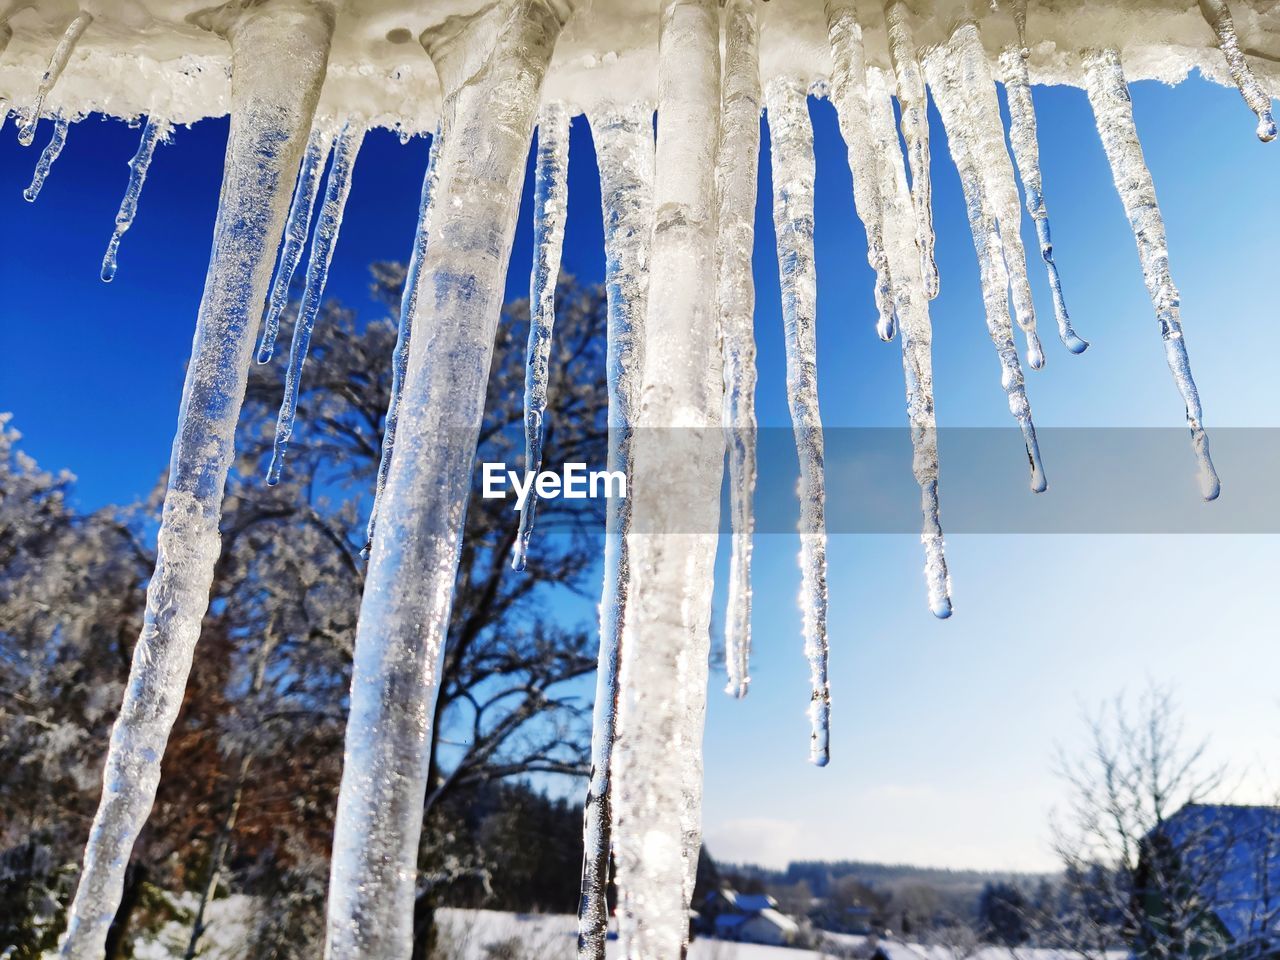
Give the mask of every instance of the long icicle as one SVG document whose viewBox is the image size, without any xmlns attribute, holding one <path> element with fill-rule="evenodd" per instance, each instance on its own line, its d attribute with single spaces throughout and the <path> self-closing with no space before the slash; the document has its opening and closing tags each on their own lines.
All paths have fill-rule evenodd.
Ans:
<svg viewBox="0 0 1280 960">
<path fill-rule="evenodd" d="M 1042 493 L 1047 487 L 1029 402 L 1026 396 L 1023 375 L 1014 342 L 1009 300 L 1009 276 L 1006 265 L 1006 252 L 995 209 L 980 170 L 981 159 L 975 153 L 963 101 L 963 93 L 956 76 L 959 64 L 943 55 L 940 59 L 930 58 L 925 64 L 931 75 L 930 83 L 948 131 L 950 149 L 959 173 L 971 230 L 978 258 L 987 326 L 1001 365 L 1001 381 L 1010 409 L 1022 432 L 1031 473 L 1031 490 Z"/>
<path fill-rule="evenodd" d="M 94 18 L 92 14 L 85 12 L 80 12 L 67 27 L 55 48 L 48 66 L 41 79 L 33 102 L 24 112 L 18 128 L 18 140 L 24 146 L 30 146 L 34 139 L 35 129 L 43 110 L 44 102 L 63 72 L 76 45 Z"/>
<path fill-rule="evenodd" d="M 1026 208 L 1034 223 L 1042 258 L 1046 266 L 1060 340 L 1073 355 L 1083 353 L 1090 345 L 1075 332 L 1066 307 L 1058 270 L 1055 262 L 1047 207 L 1044 200 L 1037 134 L 1037 125 L 1026 59 L 1026 52 L 1020 45 L 1004 50 L 1000 57 L 1010 116 L 1009 138 L 1026 197 Z"/>
<path fill-rule="evenodd" d="M 654 160 L 653 105 L 641 103 L 622 109 L 608 108 L 590 118 L 601 181 L 608 307 L 607 361 L 609 444 L 607 469 L 633 475 L 633 440 L 644 370 L 644 339 L 652 217 Z M 610 852 L 612 771 L 619 693 L 620 646 L 630 588 L 630 568 L 627 544 L 631 515 L 629 499 L 611 497 L 607 504 L 603 587 L 600 608 L 600 634 L 591 742 L 591 776 L 584 804 L 584 854 L 579 912 L 578 960 L 604 960 L 609 918 L 607 895 Z"/>
<path fill-rule="evenodd" d="M 787 374 L 787 392 L 800 469 L 799 486 L 802 583 L 800 597 L 805 652 L 810 666 L 811 694 L 809 714 L 811 724 L 810 761 L 821 767 L 829 762 L 830 693 L 828 676 L 827 593 L 824 450 L 817 381 L 816 306 L 817 282 L 814 255 L 814 191 L 815 163 L 805 83 L 795 78 L 780 76 L 768 81 L 766 92 L 773 172 L 773 209 L 781 287 Z M 879 184 L 872 150 L 861 155 L 863 170 Z"/>
<path fill-rule="evenodd" d="M 482 62 L 478 56 L 458 89 L 455 118 L 445 131 L 411 342 L 395 443 L 371 552 L 356 636 L 342 778 L 336 814 L 324 956 L 330 960 L 380 960 L 412 953 L 416 865 L 441 668 L 476 449 L 524 171 L 544 74 L 571 4 L 518 0 L 481 16 L 499 17 Z"/>
<path fill-rule="evenodd" d="M 538 139 L 535 174 L 534 223 L 534 253 L 530 280 L 529 321 L 524 402 L 525 478 L 536 476 L 542 467 L 550 357 L 555 318 L 555 297 L 559 274 L 567 211 L 570 115 L 564 104 L 558 101 L 543 106 L 538 119 Z M 537 496 L 532 487 L 520 513 L 518 533 L 512 556 L 512 568 L 520 572 L 525 569 L 536 514 Z"/>
<path fill-rule="evenodd" d="M 138 148 L 128 165 L 130 173 L 127 188 L 115 218 L 115 227 L 103 259 L 100 276 L 103 282 L 110 282 L 116 276 L 118 251 L 123 236 L 131 227 L 136 216 L 139 200 L 157 144 L 168 138 L 170 127 L 166 121 L 149 117 L 143 128 Z"/>
<path fill-rule="evenodd" d="M 60 114 L 54 117 L 54 127 L 49 141 L 40 155 L 30 184 L 25 190 L 23 195 L 26 201 L 33 202 L 37 199 L 52 166 L 59 156 L 65 144 L 68 133 L 69 121 Z"/>
<path fill-rule="evenodd" d="M 910 13 L 905 0 L 885 0 L 884 9 L 890 54 L 896 81 L 896 90 L 901 109 L 901 130 L 906 143 L 911 176 L 910 188 L 917 233 L 917 243 L 926 295 L 930 300 L 937 297 L 940 287 L 935 254 L 935 235 L 932 210 L 928 105 L 928 96 L 923 73 L 909 19 Z"/>
<path fill-rule="evenodd" d="M 1205 19 L 1214 30 L 1231 75 L 1245 102 L 1258 118 L 1256 133 L 1261 142 L 1270 142 L 1277 137 L 1277 127 L 1271 111 L 1271 97 L 1258 82 L 1251 69 L 1240 43 L 1230 11 L 1226 0 L 1199 0 L 1199 7 Z"/>
<path fill-rule="evenodd" d="M 263 364 L 269 363 L 273 357 L 282 315 L 288 301 L 289 291 L 306 243 L 322 173 L 333 144 L 332 138 L 326 130 L 316 128 L 311 131 L 303 157 L 286 224 L 283 243 L 264 315 L 256 362 Z"/>
<path fill-rule="evenodd" d="M 939 465 L 931 363 L 932 334 L 928 294 L 913 228 L 912 199 L 908 189 L 890 96 L 891 80 L 874 70 L 869 77 L 871 120 L 886 215 L 886 246 L 894 272 L 895 303 L 899 321 L 908 416 L 913 447 L 913 472 L 921 493 L 922 515 L 921 541 L 926 556 L 924 569 L 929 607 L 935 616 L 943 620 L 953 613 L 939 506 Z"/>
<path fill-rule="evenodd" d="M 687 943 L 689 907 L 700 846 L 703 730 L 708 676 L 709 632 L 724 455 L 721 415 L 723 391 L 715 299 L 716 203 L 714 177 L 720 106 L 719 10 L 717 0 L 666 0 L 661 9 L 658 76 L 658 123 L 649 301 L 646 323 L 644 383 L 635 444 L 635 471 L 629 487 L 633 528 L 627 544 L 632 579 L 622 641 L 613 800 L 622 949 L 628 957 L 680 957 Z"/>
<path fill-rule="evenodd" d="M 729 0 L 724 13 L 725 57 L 723 72 L 721 136 L 715 163 L 720 229 L 717 240 L 717 279 L 720 332 L 723 346 L 724 372 L 723 416 L 729 466 L 732 545 L 725 625 L 726 692 L 740 698 L 746 695 L 750 681 L 751 613 L 752 598 L 751 573 L 754 522 L 753 503 L 757 473 L 755 391 L 757 381 L 752 258 L 757 188 L 761 97 L 755 0 Z"/>
<path fill-rule="evenodd" d="M 333 17 L 328 7 L 266 4 L 240 11 L 230 35 L 232 63 L 231 126 L 212 252 L 185 384 L 158 538 L 156 568 L 148 588 L 144 623 L 136 645 L 121 708 L 113 729 L 103 776 L 103 792 L 85 851 L 83 868 L 60 949 L 62 960 L 101 960 L 107 933 L 119 905 L 132 848 L 153 804 L 168 735 L 181 706 L 220 547 L 219 526 L 225 482 L 234 451 L 234 436 L 252 357 L 255 328 L 271 274 L 270 256 L 282 231 L 292 182 L 326 69 Z"/>
<path fill-rule="evenodd" d="M 1198 479 L 1203 499 L 1213 501 L 1220 493 L 1220 484 L 1211 459 L 1207 435 L 1203 428 L 1201 403 L 1192 374 L 1180 318 L 1180 297 L 1170 272 L 1167 239 L 1151 173 L 1146 165 L 1133 116 L 1129 90 L 1118 50 L 1089 51 L 1084 61 L 1086 88 L 1095 116 L 1096 125 L 1113 174 L 1113 178 L 1137 244 L 1144 280 L 1156 313 L 1168 363 L 1178 389 L 1184 400 L 1187 420 L 1198 465 Z"/>
<path fill-rule="evenodd" d="M 367 543 L 361 554 L 367 559 L 376 528 L 377 518 L 394 448 L 399 418 L 401 397 L 408 363 L 413 321 L 421 291 L 419 283 L 429 235 L 429 223 L 432 201 L 439 178 L 437 162 L 442 150 L 442 126 L 438 125 L 429 147 L 430 152 L 421 190 L 418 217 L 414 243 L 405 276 L 396 341 L 392 358 L 392 377 L 374 496 L 367 528 Z"/>
<path fill-rule="evenodd" d="M 326 187 L 326 195 L 316 226 L 303 296 L 294 326 L 283 397 L 278 416 L 273 453 L 266 480 L 271 486 L 279 482 L 295 423 L 302 375 L 314 326 L 322 304 L 322 299 L 350 188 L 352 169 L 366 130 L 348 123 L 334 140 L 333 151 L 334 157 Z"/>
<path fill-rule="evenodd" d="M 868 261 L 876 275 L 875 300 L 878 315 L 877 332 L 882 340 L 892 340 L 895 330 L 890 267 L 884 250 L 882 201 L 877 177 L 863 160 L 871 154 L 868 114 L 865 56 L 861 29 L 853 0 L 827 0 L 825 9 L 833 62 L 831 98 L 837 110 L 840 129 L 846 143 L 856 211 L 865 228 Z"/>
</svg>

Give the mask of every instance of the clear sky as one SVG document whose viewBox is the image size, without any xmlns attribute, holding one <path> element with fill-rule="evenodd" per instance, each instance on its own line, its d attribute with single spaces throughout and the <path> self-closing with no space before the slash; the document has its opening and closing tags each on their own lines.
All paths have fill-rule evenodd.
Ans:
<svg viewBox="0 0 1280 960">
<path fill-rule="evenodd" d="M 1279 633 L 1272 618 L 1278 542 L 1274 536 L 953 535 L 947 539 L 957 614 L 943 624 L 926 610 L 916 537 L 840 534 L 830 546 L 833 717 L 832 764 L 822 771 L 807 764 L 807 668 L 801 652 L 795 536 L 761 536 L 756 553 L 755 655 L 751 696 L 739 703 L 721 695 L 714 676 L 706 739 L 706 838 L 716 858 L 780 864 L 795 858 L 855 858 L 957 866 L 1038 869 L 1052 866 L 1046 821 L 1063 790 L 1052 774 L 1055 748 L 1079 748 L 1081 709 L 1152 680 L 1174 686 L 1191 732 L 1246 774 L 1240 799 L 1263 799 L 1280 771 L 1267 763 L 1280 746 Z M 136 223 L 124 240 L 116 282 L 102 285 L 97 274 L 139 131 L 95 117 L 76 125 L 36 204 L 20 197 L 50 126 L 43 123 L 34 149 L 21 149 L 9 124 L 0 137 L 0 409 L 13 411 L 27 450 L 46 467 L 72 469 L 84 507 L 141 498 L 166 464 L 216 206 L 227 121 L 204 121 L 158 149 Z M 1260 145 L 1238 93 L 1193 79 L 1176 88 L 1140 83 L 1133 92 L 1137 120 L 1168 224 L 1174 276 L 1181 290 L 1188 343 L 1210 427 L 1279 426 L 1273 385 L 1280 338 L 1273 294 L 1280 145 Z M 1067 303 L 1091 350 L 1076 359 L 1059 346 L 1030 224 L 1023 224 L 1049 365 L 1027 381 L 1038 426 L 1182 426 L 1181 405 L 1169 375 L 1132 241 L 1081 90 L 1036 88 L 1045 183 Z M 817 145 L 820 389 L 825 422 L 832 426 L 901 426 L 905 421 L 899 347 L 878 342 L 862 230 L 854 215 L 847 165 L 831 105 L 810 100 Z M 933 304 L 935 388 L 941 426 L 1006 426 L 1010 419 L 981 309 L 975 258 L 955 173 L 934 113 L 934 195 L 942 294 Z M 375 131 L 360 155 L 328 293 L 368 311 L 368 263 L 407 257 L 427 145 Z M 767 150 L 763 159 L 755 266 L 762 426 L 788 424 Z M 565 269 L 590 282 L 603 276 L 599 192 L 588 130 L 579 118 L 573 130 Z M 527 188 L 507 288 L 512 298 L 528 292 L 531 190 Z M 1190 454 L 1161 495 L 1196 498 Z M 998 471 L 1023 468 L 1016 440 Z M 1053 497 L 1053 448 L 1044 450 Z M 1233 475 L 1223 473 L 1224 499 L 1232 496 Z"/>
</svg>

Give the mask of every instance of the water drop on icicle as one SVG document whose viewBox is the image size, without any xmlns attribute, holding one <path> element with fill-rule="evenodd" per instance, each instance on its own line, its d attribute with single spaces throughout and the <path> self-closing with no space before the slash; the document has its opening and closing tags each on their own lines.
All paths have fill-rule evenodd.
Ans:
<svg viewBox="0 0 1280 960">
<path fill-rule="evenodd" d="M 1047 209 L 1044 199 L 1037 136 L 1037 126 L 1026 60 L 1020 48 L 1008 48 L 1000 57 L 1010 113 L 1010 140 L 1026 196 L 1026 207 L 1033 220 L 1043 260 L 1046 266 L 1060 339 L 1072 354 L 1084 353 L 1089 344 L 1075 332 L 1066 307 L 1058 270 L 1055 262 Z"/>
<path fill-rule="evenodd" d="M 1169 269 L 1167 237 L 1150 172 L 1146 165 L 1132 113 L 1130 96 L 1119 53 L 1111 49 L 1087 53 L 1084 64 L 1086 88 L 1095 116 L 1096 125 L 1138 247 L 1143 275 L 1157 317 L 1168 363 L 1184 403 L 1194 451 L 1198 462 L 1198 480 L 1204 500 L 1214 500 L 1220 493 L 1220 484 L 1210 456 L 1207 436 L 1203 428 L 1201 404 L 1192 374 L 1180 319 L 1180 298 Z"/>
<path fill-rule="evenodd" d="M 35 98 L 32 103 L 24 112 L 19 126 L 18 139 L 23 146 L 29 146 L 33 141 L 36 127 L 43 109 L 44 101 L 60 77 L 77 43 L 94 18 L 92 14 L 81 12 L 67 27 L 54 50 L 48 66 L 39 83 Z"/>
<path fill-rule="evenodd" d="M 306 360 L 311 337 L 318 314 L 351 183 L 351 170 L 365 134 L 364 127 L 354 128 L 348 123 L 334 141 L 333 150 L 334 158 L 326 186 L 326 194 L 313 239 L 303 298 L 296 318 L 286 376 L 284 397 L 279 411 L 273 453 L 267 476 L 267 483 L 272 486 L 279 481 L 295 422 L 302 370 Z"/>
<path fill-rule="evenodd" d="M 102 263 L 101 278 L 104 282 L 110 282 L 116 274 L 118 250 L 122 237 L 130 228 L 136 215 L 139 199 L 157 143 L 168 137 L 168 123 L 149 117 L 143 129 L 138 149 L 128 165 L 130 172 L 128 185 L 115 219 L 115 227 Z"/>
<path fill-rule="evenodd" d="M 1220 48 L 1226 60 L 1229 72 L 1247 105 L 1258 116 L 1257 135 L 1262 142 L 1270 142 L 1277 137 L 1277 127 L 1271 112 L 1271 97 L 1262 87 L 1254 76 L 1243 51 L 1226 0 L 1199 0 L 1199 6 L 1203 16 L 1216 33 Z"/>
<path fill-rule="evenodd" d="M 331 137 L 324 131 L 316 127 L 310 134 L 301 164 L 286 224 L 283 244 L 264 316 L 256 362 L 263 364 L 269 363 L 274 353 L 282 314 L 286 306 L 290 287 L 302 254 L 311 225 L 312 213 L 324 165 L 332 147 Z"/>
<path fill-rule="evenodd" d="M 50 171 L 51 166 L 57 159 L 64 147 L 68 131 L 68 122 L 63 116 L 56 116 L 54 120 L 54 128 L 50 140 L 44 149 L 36 165 L 31 183 L 24 192 L 24 198 L 29 202 L 34 202 L 37 198 Z"/>
<path fill-rule="evenodd" d="M 555 318 L 555 294 L 559 275 L 567 206 L 567 178 L 570 118 L 564 103 L 547 104 L 540 112 L 538 122 L 534 209 L 534 254 L 530 282 L 529 321 L 524 402 L 525 478 L 536 476 L 542 467 L 550 356 Z M 531 487 L 520 514 L 518 536 L 513 550 L 512 569 L 525 570 L 537 505 L 537 494 Z"/>
<path fill-rule="evenodd" d="M 776 77 L 766 87 L 773 170 L 773 213 L 776 231 L 786 349 L 787 391 L 800 468 L 799 488 L 802 584 L 800 598 L 806 654 L 810 663 L 811 695 L 811 761 L 821 767 L 828 762 L 830 697 L 828 677 L 827 592 L 824 455 L 821 418 L 818 405 L 816 327 L 816 270 L 813 245 L 815 160 L 805 84 L 795 78 Z M 861 164 L 875 181 L 874 164 Z M 861 158 L 874 156 L 869 150 Z"/>
</svg>

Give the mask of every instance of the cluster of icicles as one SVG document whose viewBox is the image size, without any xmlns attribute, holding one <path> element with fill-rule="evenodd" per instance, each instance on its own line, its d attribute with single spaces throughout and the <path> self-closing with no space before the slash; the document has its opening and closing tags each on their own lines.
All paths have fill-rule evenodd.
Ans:
<svg viewBox="0 0 1280 960">
<path fill-rule="evenodd" d="M 657 138 L 651 103 L 613 104 L 589 112 L 601 176 L 608 298 L 609 468 L 627 472 L 633 496 L 609 504 L 578 956 L 604 957 L 609 853 L 616 859 L 621 935 L 627 957 L 660 960 L 681 956 L 700 841 L 701 751 L 717 511 L 726 449 L 731 489 L 732 556 L 726 629 L 728 692 L 743 697 L 749 685 L 755 362 L 751 260 L 761 108 L 767 108 L 790 405 L 800 462 L 802 635 L 812 674 L 811 760 L 828 762 L 827 595 L 822 432 L 816 379 L 813 143 L 804 82 L 784 75 L 760 81 L 755 0 L 663 0 Z M 393 386 L 369 532 L 369 574 L 358 628 L 344 770 L 333 850 L 326 956 L 336 959 L 408 957 L 426 755 L 466 498 L 528 144 L 537 125 L 534 263 L 525 401 L 526 469 L 540 469 L 559 262 L 567 205 L 569 111 L 559 102 L 539 106 L 541 80 L 574 0 L 511 0 L 423 38 L 446 92 L 425 175 L 392 364 Z M 232 131 L 211 263 L 190 366 L 143 631 L 106 764 L 103 790 L 61 956 L 100 958 L 133 844 L 153 802 L 162 752 L 182 698 L 217 553 L 220 502 L 262 305 L 258 363 L 270 360 L 292 279 L 313 234 L 268 481 L 277 482 L 293 428 L 299 385 L 364 130 L 355 124 L 311 129 L 334 22 L 332 7 L 298 0 L 249 5 L 227 32 L 233 51 Z M 1044 365 L 1028 278 L 1014 163 L 1039 240 L 1061 342 L 1074 354 L 1088 347 L 1071 325 L 1054 262 L 1025 54 L 1026 0 L 1005 0 L 1019 39 L 997 61 L 1009 101 L 1011 160 L 978 19 L 963 19 L 937 49 L 918 50 L 905 0 L 884 0 L 892 72 L 868 67 L 853 0 L 826 0 L 834 73 L 815 92 L 831 96 L 848 149 L 856 210 L 865 227 L 880 338 L 900 339 L 916 479 L 920 486 L 928 605 L 940 619 L 952 613 L 939 510 L 929 307 L 940 286 L 933 251 L 926 96 L 935 97 L 960 176 L 978 262 L 987 324 L 1037 492 L 1047 489 L 1013 330 L 1018 325 L 1032 369 Z M 1182 332 L 1160 211 L 1138 139 L 1118 50 L 1085 52 L 1085 86 L 1135 240 L 1169 364 L 1184 401 L 1205 500 L 1219 493 Z M 1223 0 L 1200 0 L 1264 141 L 1276 136 L 1268 99 L 1249 72 Z M 171 131 L 155 117 L 145 124 L 101 274 L 110 281 L 156 147 Z M 81 13 L 66 29 L 32 102 L 17 115 L 21 143 L 31 144 L 44 101 L 93 17 Z M 718 455 L 674 453 L 642 427 L 678 427 L 725 438 Z M 26 197 L 33 201 L 67 137 L 67 118 L 58 116 Z M 522 512 L 513 565 L 522 570 L 530 550 L 536 503 Z M 662 535 L 689 528 L 689 512 L 705 511 L 703 534 Z M 319 213 L 312 217 L 326 164 L 330 168 Z"/>
</svg>

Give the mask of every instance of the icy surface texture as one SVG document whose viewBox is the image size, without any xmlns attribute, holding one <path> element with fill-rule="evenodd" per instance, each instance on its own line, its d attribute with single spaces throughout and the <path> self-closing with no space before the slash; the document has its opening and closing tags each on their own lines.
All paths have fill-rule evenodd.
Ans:
<svg viewBox="0 0 1280 960">
<path fill-rule="evenodd" d="M 50 139 L 42 151 L 33 172 L 32 180 L 23 195 L 26 201 L 35 202 L 39 195 L 54 163 L 60 155 L 68 135 L 69 123 L 65 117 L 58 116 L 53 119 L 53 127 Z"/>
<path fill-rule="evenodd" d="M 754 283 L 752 271 L 760 130 L 761 90 L 759 72 L 756 0 L 729 0 L 724 11 L 725 55 L 723 74 L 721 136 L 716 159 L 716 185 L 720 217 L 717 244 L 717 281 L 720 333 L 723 351 L 724 398 L 722 411 L 728 455 L 732 545 L 725 626 L 726 692 L 738 697 L 746 696 L 750 680 L 752 535 L 754 527 L 753 502 L 757 476 L 755 394 L 757 376 L 754 328 Z"/>
<path fill-rule="evenodd" d="M 1200 9 L 1216 34 L 1230 74 L 1246 103 L 1258 117 L 1257 137 L 1264 142 L 1274 140 L 1277 134 L 1277 127 L 1272 115 L 1270 95 L 1262 87 L 1252 72 L 1243 50 L 1226 0 L 1199 0 Z"/>
<path fill-rule="evenodd" d="M 105 282 L 110 282 L 117 272 L 119 246 L 124 235 L 130 228 L 136 216 L 140 197 L 157 144 L 166 140 L 170 132 L 167 122 L 156 118 L 149 118 L 143 128 L 137 152 L 129 162 L 129 178 L 125 193 L 115 219 L 115 227 L 104 257 L 101 270 L 101 279 Z"/>
<path fill-rule="evenodd" d="M 655 151 L 652 104 L 638 103 L 623 108 L 604 106 L 590 118 L 600 174 L 606 260 L 608 425 L 609 429 L 608 469 L 633 475 L 633 434 L 638 415 L 643 374 L 644 342 L 652 220 Z M 591 743 L 591 776 L 584 804 L 584 859 L 582 875 L 578 951 L 579 960 L 604 960 L 609 918 L 607 895 L 610 851 L 612 767 L 617 725 L 621 639 L 630 588 L 630 567 L 627 546 L 631 510 L 629 498 L 609 499 L 604 552 L 604 577 L 600 611 L 600 633 Z"/>
<path fill-rule="evenodd" d="M 393 454 L 380 506 L 357 632 L 343 773 L 334 836 L 325 956 L 337 960 L 410 956 L 416 863 L 439 667 L 450 613 L 461 534 L 523 175 L 546 65 L 571 6 L 539 0 L 520 0 L 504 9 L 492 42 L 456 95 L 456 115 L 445 132 L 438 164 L 439 180 L 421 275 Z"/>
<path fill-rule="evenodd" d="M 628 957 L 679 957 L 687 936 L 687 915 L 700 841 L 701 743 L 705 710 L 713 572 L 717 538 L 717 529 L 724 453 L 720 422 L 723 391 L 715 302 L 716 214 L 714 171 L 720 112 L 719 10 L 717 0 L 667 0 L 662 9 L 653 230 L 643 389 L 637 422 L 640 429 L 635 440 L 635 470 L 629 490 L 635 530 L 627 537 L 631 582 L 623 632 L 614 791 L 620 935 Z"/>
<path fill-rule="evenodd" d="M 1115 50 L 1093 51 L 1086 61 L 1087 88 L 1096 123 L 1122 204 L 1137 243 L 1143 276 L 1155 310 L 1169 367 L 1185 404 L 1187 420 L 1198 465 L 1198 482 L 1204 500 L 1217 498 L 1221 487 L 1210 456 L 1208 440 L 1203 427 L 1201 404 L 1191 370 L 1180 318 L 1180 297 L 1170 272 L 1167 239 L 1153 180 L 1145 162 L 1133 117 L 1129 91 L 1119 53 Z"/>
<path fill-rule="evenodd" d="M 524 405 L 525 475 L 536 475 L 542 467 L 550 356 L 555 320 L 555 297 L 560 269 L 568 202 L 568 163 L 570 116 L 563 103 L 555 102 L 543 107 L 538 120 L 538 140 L 535 170 L 534 221 L 534 253 L 530 281 L 530 325 L 527 349 Z M 537 505 L 537 495 L 532 490 L 520 514 L 518 536 L 513 552 L 512 565 L 515 570 L 525 570 Z"/>
<path fill-rule="evenodd" d="M 132 846 L 152 806 L 167 738 L 181 704 L 220 545 L 218 529 L 222 497 L 257 326 L 271 272 L 271 257 L 282 231 L 293 180 L 324 74 L 332 21 L 322 8 L 283 1 L 246 10 L 229 28 L 236 56 L 232 122 L 211 258 L 182 399 L 158 541 L 157 564 L 148 589 L 144 624 L 136 646 L 123 705 L 113 730 L 105 767 L 103 793 L 86 848 L 84 866 L 61 948 L 62 958 L 98 960 L 120 898 Z"/>
<path fill-rule="evenodd" d="M 41 78 L 33 101 L 24 113 L 18 129 L 18 141 L 24 145 L 30 145 L 33 141 L 36 126 L 41 116 L 46 98 L 62 74 L 72 53 L 84 32 L 93 21 L 93 16 L 86 12 L 81 12 L 70 22 L 55 48 L 48 65 Z"/>
</svg>

